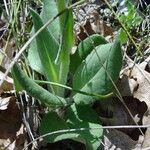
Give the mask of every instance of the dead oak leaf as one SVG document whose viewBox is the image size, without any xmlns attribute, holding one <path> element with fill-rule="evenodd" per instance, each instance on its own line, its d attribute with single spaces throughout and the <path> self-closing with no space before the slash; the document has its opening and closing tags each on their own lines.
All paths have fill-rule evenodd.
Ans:
<svg viewBox="0 0 150 150">
<path fill-rule="evenodd" d="M 150 74 L 146 71 L 140 68 L 141 67 L 136 67 L 136 65 L 133 69 L 131 75 L 132 73 L 133 78 L 135 78 L 137 80 L 138 84 L 138 86 L 136 90 L 134 91 L 133 96 L 141 101 L 143 101 L 148 105 L 146 106 L 150 107 L 150 83 L 149 84 L 150 78 Z"/>
<path fill-rule="evenodd" d="M 130 68 L 126 68 L 123 74 L 121 79 L 118 84 L 118 87 L 122 96 L 134 96 L 132 97 L 139 99 L 142 103 L 143 101 L 148 105 L 146 106 L 150 107 L 150 77 L 150 73 L 149 73 L 142 68 L 142 64 L 140 65 L 135 65 L 135 66 Z"/>
</svg>

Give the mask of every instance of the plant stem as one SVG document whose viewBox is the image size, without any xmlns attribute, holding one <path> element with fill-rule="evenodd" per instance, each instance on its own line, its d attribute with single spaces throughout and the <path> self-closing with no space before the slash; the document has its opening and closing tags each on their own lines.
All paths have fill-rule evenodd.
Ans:
<svg viewBox="0 0 150 150">
<path fill-rule="evenodd" d="M 101 95 L 97 94 L 89 93 L 79 90 L 74 89 L 70 87 L 59 83 L 47 81 L 35 80 L 33 80 L 37 83 L 39 83 L 46 84 L 44 83 L 54 85 L 67 89 L 71 91 L 85 95 L 91 96 L 102 99 L 105 99 L 110 97 L 113 96 L 113 93 L 109 93 L 105 95 Z"/>
</svg>

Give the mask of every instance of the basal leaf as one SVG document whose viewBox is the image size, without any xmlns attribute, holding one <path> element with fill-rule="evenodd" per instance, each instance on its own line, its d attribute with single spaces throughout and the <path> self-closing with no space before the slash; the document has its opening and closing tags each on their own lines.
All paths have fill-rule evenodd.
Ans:
<svg viewBox="0 0 150 150">
<path fill-rule="evenodd" d="M 49 27 L 48 25 L 48 31 L 44 33 L 44 31 L 41 32 L 41 39 L 39 34 L 35 42 L 34 40 L 30 47 L 28 58 L 30 63 L 30 66 L 37 71 L 45 75 L 46 75 L 47 79 L 51 81 L 57 82 L 62 84 L 66 84 L 67 77 L 69 69 L 70 59 L 70 50 L 72 47 L 74 41 L 73 30 L 73 17 L 72 10 L 70 9 L 65 12 L 59 17 L 59 21 L 57 18 Z M 61 1 L 53 1 L 55 0 L 50 1 L 44 0 L 44 4 L 43 9 L 41 14 L 42 18 L 38 19 L 40 18 L 36 13 L 32 13 L 35 31 L 37 31 L 37 28 L 38 30 L 40 26 L 38 22 L 40 19 L 41 23 L 41 27 L 42 25 L 42 21 L 45 22 L 56 15 L 58 13 L 63 10 L 66 6 L 67 8 L 67 3 L 65 0 Z M 60 96 L 64 96 L 64 89 L 60 87 L 59 86 L 55 92 Z M 43 51 L 40 50 L 43 49 L 44 46 L 46 50 L 47 48 L 47 55 L 51 56 L 50 59 L 45 59 L 43 52 Z M 48 65 L 49 63 L 49 70 L 46 64 L 46 61 Z M 43 38 L 43 46 L 41 43 Z M 42 35 L 43 32 L 43 37 Z M 55 66 L 57 67 L 52 67 Z"/>
<path fill-rule="evenodd" d="M 83 91 L 90 94 L 101 95 L 105 95 L 111 92 L 114 86 L 113 85 L 112 81 L 114 82 L 118 79 L 120 70 L 121 70 L 122 64 L 122 50 L 120 44 L 121 43 L 117 40 L 112 44 L 108 44 L 99 46 L 90 54 L 87 57 L 82 63 L 76 72 L 74 76 L 73 84 L 73 88 L 79 90 Z M 77 93 L 74 97 L 73 96 L 75 103 L 80 104 L 88 104 L 93 103 L 94 99 L 93 97 Z"/>
<path fill-rule="evenodd" d="M 43 23 L 45 23 L 52 18 L 58 14 L 58 12 L 57 5 L 55 0 L 44 0 L 43 3 L 43 7 L 40 17 L 41 15 L 41 17 L 43 21 Z M 56 40 L 57 41 L 59 41 L 61 32 L 60 33 L 60 29 L 59 18 L 56 18 L 48 27 L 48 29 L 50 33 Z"/>
<path fill-rule="evenodd" d="M 95 35 L 92 35 L 86 38 L 85 40 L 81 41 L 78 47 L 78 53 L 80 57 L 82 60 L 86 58 L 93 49 L 97 46 L 102 44 L 106 44 L 107 42 L 104 37 L 101 36 L 97 34 L 93 34 Z"/>
<path fill-rule="evenodd" d="M 108 57 L 110 51 L 112 46 L 112 44 L 108 43 L 110 44 L 101 45 L 96 47 L 95 50 L 92 51 L 88 56 L 81 64 L 78 68 L 74 75 L 73 82 L 73 88 L 76 89 L 82 89 L 84 86 L 85 85 L 93 78 L 100 69 L 105 62 Z"/>
<path fill-rule="evenodd" d="M 67 129 L 75 129 L 86 128 L 88 129 L 84 131 L 74 130 L 76 131 L 72 132 L 59 133 L 47 136 L 44 139 L 48 142 L 54 142 L 66 139 L 72 139 L 83 143 L 86 145 L 87 149 L 94 150 L 96 150 L 100 145 L 101 144 L 100 139 L 102 138 L 103 134 L 103 129 L 100 129 L 100 126 L 101 127 L 99 118 L 97 115 L 90 107 L 86 106 L 73 105 L 67 109 L 65 113 L 65 117 L 66 118 L 62 119 L 54 112 L 50 112 L 47 114 L 45 116 L 42 120 L 40 127 L 40 134 L 42 135 L 56 131 Z M 95 128 L 97 129 L 89 130 L 88 130 L 90 128 Z"/>
<path fill-rule="evenodd" d="M 74 41 L 73 30 L 73 16 L 71 8 L 70 10 L 67 10 L 64 15 L 65 15 L 63 29 L 62 40 L 60 53 L 60 57 L 59 61 L 60 65 L 59 78 L 59 82 L 62 84 L 66 84 L 68 74 L 69 70 L 70 58 L 70 51 L 72 47 Z M 61 89 L 60 87 L 60 95 L 64 94 L 64 89 Z"/>
<path fill-rule="evenodd" d="M 80 139 L 80 141 L 84 143 L 86 145 L 87 149 L 95 150 L 99 147 L 101 143 L 100 140 L 102 137 L 103 133 L 103 129 L 98 129 L 99 128 L 101 127 L 100 123 L 101 123 L 99 118 L 97 114 L 88 106 L 82 106 L 73 104 L 72 106 L 68 108 L 65 114 L 66 121 L 69 127 L 72 128 L 97 128 L 97 129 L 91 130 L 77 131 L 76 134 L 77 132 L 79 136 L 76 140 Z"/>
<path fill-rule="evenodd" d="M 67 2 L 66 0 L 56 0 L 56 4 L 58 12 L 58 13 L 62 11 L 66 8 L 66 3 L 67 5 L 66 1 Z M 64 29 L 65 17 L 66 19 L 65 13 L 64 13 L 60 15 L 59 18 L 60 31 L 62 35 Z"/>
<path fill-rule="evenodd" d="M 47 105 L 51 107 L 54 107 L 63 106 L 67 105 L 66 100 L 64 98 L 54 95 L 43 88 L 37 84 L 25 74 L 17 64 L 16 63 L 12 69 L 13 75 L 13 76 L 17 82 L 18 82 L 22 89 L 26 90 L 29 95 L 37 99 L 42 103 Z"/>
<path fill-rule="evenodd" d="M 91 52 L 95 47 L 102 44 L 106 44 L 107 42 L 104 37 L 101 36 L 97 34 L 93 34 L 95 35 L 92 35 L 86 38 L 85 40 L 81 41 L 77 48 L 76 52 L 74 53 L 76 54 L 71 55 L 71 60 L 70 69 L 73 74 L 77 68 L 81 63 Z"/>
<path fill-rule="evenodd" d="M 30 47 L 28 53 L 28 58 L 30 67 L 34 70 L 44 75 L 44 69 L 41 62 L 39 54 L 37 50 L 37 48 L 36 39 L 34 39 L 30 45 Z M 34 31 L 34 29 L 32 29 L 31 35 L 33 35 Z"/>
<path fill-rule="evenodd" d="M 32 68 L 33 69 L 38 72 L 44 75 L 44 71 L 43 66 L 41 63 L 41 62 L 38 52 L 37 54 L 37 49 L 36 40 L 33 40 L 31 44 L 30 45 L 29 51 L 28 53 L 28 57 L 29 63 Z M 43 8 L 41 13 L 40 16 L 43 22 L 44 23 L 45 23 L 49 20 L 53 18 L 56 14 L 58 14 L 57 6 L 55 0 L 44 0 L 43 3 Z M 51 36 L 57 41 L 59 41 L 60 37 L 60 33 L 59 18 L 57 18 L 47 27 L 49 28 L 47 28 L 50 33 Z M 32 29 L 31 33 L 31 37 L 34 33 L 34 29 Z"/>
<path fill-rule="evenodd" d="M 39 128 L 40 132 L 40 135 L 44 135 L 44 134 L 56 131 L 67 129 L 69 130 L 69 127 L 68 126 L 63 119 L 62 119 L 54 112 L 49 112 L 49 113 L 45 115 L 41 122 L 40 129 Z M 69 134 L 69 132 L 67 133 L 63 133 L 55 134 L 48 136 L 47 135 L 44 139 L 48 142 L 52 143 L 58 141 L 66 139 L 70 139 L 76 136 L 76 134 L 71 132 Z"/>
<path fill-rule="evenodd" d="M 59 47 L 57 42 L 51 35 L 47 29 L 44 29 L 43 31 L 39 33 L 40 34 L 36 37 L 36 41 L 37 51 L 39 55 L 41 62 L 44 73 L 47 79 L 50 81 L 58 82 L 58 69 L 55 63 L 54 62 L 56 58 L 58 50 Z M 32 17 L 33 19 L 34 27 L 35 31 L 39 30 L 43 25 L 43 23 L 40 17 L 35 11 L 31 10 Z M 55 91 L 56 93 L 56 90 Z"/>
</svg>

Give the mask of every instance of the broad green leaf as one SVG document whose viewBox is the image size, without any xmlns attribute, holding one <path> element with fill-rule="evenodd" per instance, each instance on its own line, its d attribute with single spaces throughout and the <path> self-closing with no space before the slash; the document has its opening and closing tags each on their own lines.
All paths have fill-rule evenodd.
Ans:
<svg viewBox="0 0 150 150">
<path fill-rule="evenodd" d="M 68 74 L 69 70 L 70 58 L 70 51 L 72 47 L 74 41 L 73 34 L 73 17 L 72 10 L 67 10 L 65 13 L 64 27 L 62 36 L 62 40 L 60 53 L 60 57 L 59 61 L 60 65 L 59 78 L 59 82 L 62 84 L 66 84 Z M 64 89 L 59 88 L 62 89 L 57 93 L 60 93 L 60 95 L 64 94 Z"/>
<path fill-rule="evenodd" d="M 40 42 L 36 42 L 34 40 L 31 45 L 28 58 L 29 58 L 30 66 L 37 71 L 45 75 L 46 75 L 47 79 L 51 81 L 58 82 L 62 84 L 66 84 L 67 77 L 69 69 L 70 59 L 70 50 L 72 47 L 74 41 L 73 34 L 73 18 L 72 11 L 71 9 L 66 11 L 64 14 L 60 16 L 60 21 L 58 20 L 50 26 L 48 28 L 50 32 L 49 33 L 49 39 L 47 35 L 47 40 L 44 40 L 45 42 L 46 47 L 48 47 L 48 43 L 49 45 L 50 52 L 51 51 L 56 53 L 54 54 L 53 54 L 48 51 L 47 55 L 48 54 L 52 57 L 56 58 L 49 64 L 53 64 L 51 66 L 49 65 L 52 69 L 51 70 L 46 67 L 46 71 L 50 70 L 52 74 L 46 72 L 43 63 L 44 57 L 42 57 L 40 53 L 36 51 L 39 51 L 39 47 L 42 47 Z M 41 20 L 43 19 L 45 23 L 48 19 L 48 16 L 49 12 L 51 15 L 49 16 L 50 18 L 54 17 L 54 13 L 56 13 L 55 15 L 61 11 L 66 7 L 67 2 L 65 1 L 60 1 L 58 0 L 58 3 L 52 0 L 51 2 L 45 0 L 43 10 L 41 16 L 43 16 L 43 18 Z M 55 91 L 58 95 L 63 96 L 64 94 L 64 89 L 62 88 L 57 88 L 57 91 Z M 58 38 L 58 34 L 55 34 L 56 27 L 59 28 L 59 37 Z M 54 12 L 47 6 L 51 4 L 54 8 Z M 55 46 L 53 48 L 49 43 L 51 43 Z M 60 29 L 58 25 L 58 24 L 62 26 L 61 27 Z M 52 66 L 57 66 L 56 69 Z M 47 14 L 46 16 L 44 16 L 43 15 L 43 14 Z M 58 39 L 60 43 L 58 45 Z M 34 24 L 34 29 L 35 27 L 35 22 Z M 56 75 L 57 73 L 57 77 L 56 79 Z M 40 52 L 44 55 L 41 51 Z M 58 11 L 57 9 L 58 6 Z M 37 22 L 36 25 L 38 24 Z M 45 35 L 47 34 L 42 34 Z M 40 58 L 39 60 L 37 59 Z M 55 65 L 54 63 L 55 60 Z M 52 76 L 50 75 L 53 74 Z M 37 37 L 36 40 L 37 41 Z"/>
<path fill-rule="evenodd" d="M 108 57 L 109 54 L 111 50 L 112 44 L 108 43 L 110 44 L 101 45 L 96 47 L 95 50 L 92 51 L 85 60 L 84 59 L 81 65 L 80 65 L 74 75 L 73 82 L 73 88 L 76 89 L 82 89 L 84 86 L 85 85 L 93 78 L 100 69 L 105 62 Z"/>
<path fill-rule="evenodd" d="M 82 106 L 73 104 L 72 106 L 68 108 L 65 114 L 66 121 L 69 127 L 72 128 L 99 128 L 101 127 L 100 123 L 101 123 L 99 118 L 97 114 L 88 106 Z M 79 137 L 74 140 L 77 140 L 82 142 L 86 145 L 87 149 L 96 150 L 100 145 L 101 144 L 100 139 L 102 138 L 103 134 L 103 129 L 96 129 L 92 130 L 88 130 L 80 131 L 75 132 L 79 134 Z"/>
<path fill-rule="evenodd" d="M 114 86 L 113 85 L 112 81 L 114 82 L 118 79 L 120 70 L 121 70 L 122 64 L 122 50 L 120 44 L 120 43 L 117 39 L 113 44 L 109 44 L 103 45 L 97 47 L 96 50 L 93 50 L 82 63 L 77 70 L 74 76 L 73 83 L 73 88 L 90 94 L 101 95 L 105 95 L 111 92 Z M 94 99 L 93 97 L 81 94 L 77 94 L 73 96 L 75 103 L 80 104 L 88 104 L 93 103 Z"/>
<path fill-rule="evenodd" d="M 56 131 L 67 129 L 75 129 L 86 128 L 87 130 L 82 131 L 76 130 L 73 132 L 71 132 L 59 133 L 47 136 L 44 139 L 48 142 L 54 142 L 66 139 L 72 139 L 83 143 L 86 145 L 87 149 L 94 150 L 96 150 L 100 145 L 100 139 L 102 138 L 103 134 L 103 129 L 100 129 L 101 125 L 100 126 L 100 121 L 98 116 L 90 107 L 86 106 L 79 106 L 73 105 L 67 109 L 65 113 L 65 118 L 63 119 L 58 116 L 55 112 L 50 112 L 44 116 L 44 117 L 41 122 L 40 129 L 40 134 L 42 135 Z M 91 128 L 96 128 L 98 129 L 88 130 L 88 129 Z"/>
<path fill-rule="evenodd" d="M 67 129 L 69 130 L 69 127 L 68 126 L 63 119 L 62 119 L 54 112 L 49 112 L 49 113 L 45 115 L 41 122 L 40 129 L 39 129 L 40 131 L 40 135 L 44 135 L 44 134 L 56 131 Z M 46 139 L 44 140 L 51 143 L 62 140 L 66 139 L 70 139 L 75 137 L 76 135 L 76 133 L 70 132 L 66 133 L 59 133 L 48 136 L 47 136 L 43 139 Z"/>
<path fill-rule="evenodd" d="M 39 34 L 36 38 L 36 42 L 37 50 L 38 54 L 39 54 L 42 65 L 43 70 L 46 77 L 49 81 L 59 82 L 58 81 L 58 68 L 54 62 L 56 58 L 58 50 L 59 47 L 57 42 L 51 35 L 47 29 L 44 29 L 43 31 L 39 33 Z M 40 17 L 35 11 L 31 10 L 31 12 L 33 20 L 34 27 L 35 31 L 39 30 L 43 25 L 43 23 Z M 56 92 L 56 88 L 55 90 L 53 86 L 52 90 L 55 92 Z"/>
<path fill-rule="evenodd" d="M 43 88 L 37 84 L 25 74 L 17 64 L 15 64 L 12 69 L 13 75 L 15 78 L 15 79 L 24 90 L 26 90 L 29 95 L 37 99 L 42 103 L 47 105 L 51 107 L 55 107 L 68 105 L 67 104 L 67 103 L 65 99 L 61 97 L 54 95 Z"/>
<path fill-rule="evenodd" d="M 43 66 L 41 63 L 41 62 L 38 52 L 37 54 L 37 49 L 36 40 L 33 40 L 31 44 L 30 45 L 28 56 L 29 63 L 31 67 L 31 68 L 40 73 L 44 75 L 44 71 Z M 58 12 L 55 0 L 44 0 L 43 3 L 43 8 L 40 16 L 41 16 L 42 21 L 44 22 L 42 23 L 46 23 L 49 20 L 53 18 L 57 13 L 58 15 Z M 59 41 L 60 37 L 60 33 L 59 18 L 57 18 L 48 26 L 48 30 L 53 38 L 57 41 Z M 34 29 L 32 29 L 31 33 L 31 37 L 34 33 Z"/>
<path fill-rule="evenodd" d="M 70 50 L 72 47 L 74 41 L 73 34 L 73 16 L 72 9 L 68 9 L 70 10 L 66 10 L 63 14 L 59 16 L 60 30 L 61 30 L 60 43 L 59 51 L 57 55 L 56 63 L 58 63 L 60 64 L 59 73 L 59 83 L 64 84 L 66 84 L 68 74 L 69 70 L 70 58 Z M 63 11 L 68 5 L 68 0 L 56 0 L 57 7 L 59 12 Z M 63 88 L 59 88 L 58 93 L 60 96 L 64 96 L 64 90 Z"/>
<path fill-rule="evenodd" d="M 37 48 L 36 39 L 34 39 L 30 45 L 30 47 L 28 53 L 28 58 L 30 67 L 34 70 L 44 75 L 44 69 L 41 62 L 39 54 L 37 50 Z M 31 36 L 33 35 L 34 31 L 34 29 L 32 29 Z"/>
<path fill-rule="evenodd" d="M 83 60 L 88 56 L 86 55 L 90 54 L 93 49 L 97 46 L 102 44 L 106 44 L 107 42 L 104 37 L 101 36 L 97 34 L 93 34 L 95 35 L 92 35 L 86 38 L 85 40 L 81 41 L 77 48 L 76 52 L 74 53 L 76 54 L 71 55 L 70 69 L 72 73 L 74 73 L 78 66 L 81 64 L 82 60 Z"/>
<path fill-rule="evenodd" d="M 66 0 L 56 0 L 56 4 L 58 12 L 59 12 L 63 11 L 66 7 Z M 59 23 L 61 35 L 63 33 L 65 20 L 65 13 L 63 13 L 63 14 L 59 16 Z"/>
<path fill-rule="evenodd" d="M 40 17 L 41 15 L 41 17 L 43 21 L 43 23 L 45 23 L 52 18 L 58 14 L 57 5 L 55 1 L 56 0 L 44 0 L 43 3 L 43 7 Z M 60 29 L 59 18 L 56 18 L 48 27 L 48 29 L 52 36 L 54 36 L 54 38 L 58 41 L 59 41 L 61 32 L 60 33 Z"/>
<path fill-rule="evenodd" d="M 85 40 L 81 41 L 78 47 L 78 53 L 81 59 L 85 59 L 93 49 L 97 46 L 102 44 L 106 44 L 107 42 L 104 37 L 101 36 L 97 34 L 93 34 L 95 35 L 92 35 L 86 38 Z"/>
</svg>

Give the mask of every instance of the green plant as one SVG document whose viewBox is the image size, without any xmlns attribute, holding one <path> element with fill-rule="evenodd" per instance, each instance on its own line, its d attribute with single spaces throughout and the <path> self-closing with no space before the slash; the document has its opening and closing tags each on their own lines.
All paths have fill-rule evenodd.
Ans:
<svg viewBox="0 0 150 150">
<path fill-rule="evenodd" d="M 133 29 L 139 25 L 140 25 L 143 19 L 142 18 L 137 11 L 137 9 L 136 9 L 134 4 L 129 0 L 126 0 L 126 3 L 125 4 L 127 8 L 127 12 L 126 12 L 122 14 L 120 14 L 119 18 L 122 23 L 125 24 L 126 27 L 129 31 Z"/>
<path fill-rule="evenodd" d="M 142 16 L 140 16 L 140 15 L 132 1 L 128 0 L 125 1 L 125 6 L 127 10 L 123 13 L 120 13 L 118 10 L 117 16 L 118 20 L 123 24 L 127 31 L 131 34 L 132 32 L 133 31 L 141 24 L 143 20 Z M 120 41 L 121 39 L 122 43 L 126 43 L 128 41 L 128 37 L 125 31 L 123 30 L 121 30 L 120 33 Z"/>
<path fill-rule="evenodd" d="M 55 142 L 64 139 L 68 139 L 68 138 L 79 141 L 85 144 L 87 149 L 97 149 L 100 145 L 100 140 L 103 134 L 103 129 L 101 129 L 101 122 L 98 116 L 90 106 L 97 100 L 101 100 L 110 96 L 113 94 L 114 83 L 118 78 L 122 63 L 122 52 L 119 40 L 117 39 L 112 43 L 108 43 L 104 38 L 97 34 L 90 36 L 79 44 L 74 55 L 70 55 L 70 50 L 72 47 L 74 42 L 73 35 L 73 20 L 72 9 L 66 10 L 64 13 L 37 36 L 35 40 L 31 43 L 29 51 L 28 58 L 31 68 L 45 76 L 48 84 L 48 91 L 38 84 L 34 80 L 29 78 L 19 66 L 16 63 L 12 69 L 12 73 L 17 90 L 25 89 L 30 96 L 34 97 L 50 108 L 56 108 L 65 107 L 66 109 L 63 117 L 60 117 L 59 113 L 50 110 L 42 120 L 40 128 L 40 134 L 44 134 L 58 130 L 80 128 L 96 128 L 93 130 L 86 130 L 82 131 L 76 130 L 74 132 L 60 133 L 45 137 L 46 142 Z M 69 0 L 59 0 L 55 1 L 44 0 L 43 10 L 39 16 L 34 10 L 30 9 L 33 20 L 34 29 L 32 30 L 32 34 L 41 28 L 46 21 L 54 17 L 54 15 L 65 9 L 69 4 Z M 73 83 L 72 88 L 65 86 L 69 72 L 73 75 Z M 72 89 L 72 93 L 66 98 L 64 88 Z"/>
</svg>

